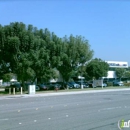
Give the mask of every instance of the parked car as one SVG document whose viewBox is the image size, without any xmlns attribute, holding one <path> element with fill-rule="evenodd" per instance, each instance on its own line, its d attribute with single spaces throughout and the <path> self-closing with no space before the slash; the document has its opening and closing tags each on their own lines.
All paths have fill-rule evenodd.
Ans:
<svg viewBox="0 0 130 130">
<path fill-rule="evenodd" d="M 69 82 L 67 83 L 73 86 L 73 88 L 80 88 L 80 85 L 74 82 Z"/>
<path fill-rule="evenodd" d="M 57 83 L 46 83 L 45 85 L 47 86 L 48 90 L 51 90 L 60 89 L 61 85 Z"/>
<path fill-rule="evenodd" d="M 48 89 L 47 85 L 42 83 L 43 84 L 36 85 L 38 86 L 40 90 L 48 90 Z"/>
<path fill-rule="evenodd" d="M 71 85 L 69 82 L 66 83 L 67 87 L 67 88 L 71 89 L 74 88 L 72 83 Z"/>
<path fill-rule="evenodd" d="M 89 86 L 87 82 L 83 82 L 77 81 L 76 83 L 80 85 L 80 88 L 82 84 L 83 86 L 83 88 L 88 88 Z"/>
<path fill-rule="evenodd" d="M 124 83 L 121 81 L 114 81 L 113 84 L 113 86 L 124 86 Z"/>
<path fill-rule="evenodd" d="M 89 87 L 88 83 L 84 82 L 83 81 L 83 86 L 84 88 L 88 88 Z"/>
<path fill-rule="evenodd" d="M 103 83 L 103 87 L 107 87 L 107 83 Z"/>
<path fill-rule="evenodd" d="M 66 87 L 65 83 L 63 82 L 56 82 L 56 85 L 57 83 L 60 87 L 60 89 L 65 89 Z"/>
</svg>

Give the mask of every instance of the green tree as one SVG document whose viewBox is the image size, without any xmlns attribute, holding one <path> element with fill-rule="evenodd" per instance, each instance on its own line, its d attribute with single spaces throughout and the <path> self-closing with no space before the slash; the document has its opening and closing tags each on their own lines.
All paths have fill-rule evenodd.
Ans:
<svg viewBox="0 0 130 130">
<path fill-rule="evenodd" d="M 124 74 L 124 77 L 130 79 L 130 71 L 126 71 Z"/>
<path fill-rule="evenodd" d="M 89 45 L 87 40 L 86 40 L 80 36 L 73 37 L 71 34 L 69 38 L 65 37 L 64 37 L 62 46 L 62 50 L 61 53 L 60 58 L 62 62 L 58 67 L 58 69 L 60 72 L 64 80 L 67 81 L 71 78 L 70 77 L 74 75 L 76 70 L 79 66 L 84 64 L 92 58 L 93 54 L 93 50 L 90 49 L 90 45 Z"/>
<path fill-rule="evenodd" d="M 51 33 L 47 30 L 49 29 L 42 30 L 41 28 L 38 32 L 38 29 L 36 34 L 35 32 L 36 37 L 35 35 L 34 48 L 31 52 L 30 60 L 34 62 L 33 63 L 32 67 L 36 74 L 36 77 L 34 78 L 37 78 L 39 82 L 44 82 L 42 81 L 47 82 L 50 78 L 54 78 L 57 77 L 55 72 L 54 69 L 54 67 L 55 69 L 59 61 L 58 55 L 59 56 L 57 53 L 57 48 L 58 48 L 56 44 L 60 44 L 58 40 L 60 39 L 55 35 L 54 34 L 53 32 L 51 36 Z"/>
<path fill-rule="evenodd" d="M 94 78 L 97 79 L 100 77 L 106 77 L 107 75 L 107 73 L 109 69 L 109 65 L 104 61 L 100 59 L 96 58 L 92 60 L 87 64 L 86 65 L 86 73 L 87 73 L 89 78 L 92 79 Z"/>
<path fill-rule="evenodd" d="M 9 23 L 11 24 L 4 26 L 0 25 L 0 75 L 2 76 L 3 74 L 10 73 L 14 73 L 18 75 L 18 79 L 22 81 L 23 82 L 27 80 L 33 80 L 37 78 L 46 80 L 46 82 L 49 78 L 53 78 L 57 77 L 57 75 L 54 70 L 55 69 L 59 70 L 62 76 L 65 81 L 68 81 L 71 76 L 75 74 L 76 69 L 80 66 L 82 66 L 93 57 L 93 50 L 91 50 L 87 40 L 83 37 L 81 36 L 77 36 L 75 37 L 71 35 L 71 36 L 67 38 L 66 36 L 62 39 L 53 33 L 50 32 L 47 28 L 44 30 L 42 29 L 38 30 L 37 27 L 33 27 L 33 25 L 28 25 L 27 27 L 24 23 L 20 22 Z"/>
<path fill-rule="evenodd" d="M 9 81 L 13 78 L 14 74 L 12 73 L 7 73 L 2 76 L 4 77 L 2 77 L 4 82 L 11 82 Z"/>
<path fill-rule="evenodd" d="M 19 55 L 20 57 L 17 62 L 17 65 L 16 72 L 18 80 L 21 81 L 22 85 L 24 88 L 24 90 L 26 90 L 25 85 L 25 81 L 32 81 L 33 80 L 35 76 L 35 72 L 31 67 L 31 66 L 33 63 L 34 62 L 30 61 L 29 57 L 30 57 L 29 53 L 22 53 Z"/>
<path fill-rule="evenodd" d="M 123 68 L 117 68 L 115 69 L 116 73 L 116 76 L 121 79 L 123 76 L 124 78 L 125 73 L 125 69 Z"/>
</svg>

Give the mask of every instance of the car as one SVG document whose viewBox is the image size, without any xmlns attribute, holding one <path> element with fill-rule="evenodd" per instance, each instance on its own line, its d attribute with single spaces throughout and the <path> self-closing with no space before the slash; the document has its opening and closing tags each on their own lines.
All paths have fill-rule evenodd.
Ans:
<svg viewBox="0 0 130 130">
<path fill-rule="evenodd" d="M 88 83 L 84 82 L 83 81 L 83 86 L 84 88 L 88 88 L 89 87 Z"/>
<path fill-rule="evenodd" d="M 114 81 L 113 84 L 113 86 L 124 86 L 124 83 L 121 81 Z"/>
<path fill-rule="evenodd" d="M 107 83 L 103 83 L 103 87 L 107 87 Z"/>
<path fill-rule="evenodd" d="M 68 82 L 68 84 L 73 86 L 73 88 L 80 88 L 80 85 L 74 82 Z"/>
<path fill-rule="evenodd" d="M 56 85 L 57 83 L 60 87 L 61 90 L 62 88 L 62 90 L 66 88 L 66 83 L 64 82 L 56 82 Z"/>
<path fill-rule="evenodd" d="M 71 89 L 74 88 L 73 85 L 68 82 L 66 84 L 67 88 Z"/>
<path fill-rule="evenodd" d="M 46 84 L 44 83 L 36 85 L 38 86 L 40 90 L 48 90 L 48 88 Z"/>
<path fill-rule="evenodd" d="M 80 88 L 82 84 L 83 86 L 83 88 L 88 88 L 89 86 L 87 82 L 76 81 L 76 83 L 80 85 Z"/>
<path fill-rule="evenodd" d="M 53 83 L 47 83 L 45 84 L 49 91 L 50 90 L 57 90 L 58 89 L 59 90 L 61 86 L 61 85 L 55 82 Z"/>
</svg>

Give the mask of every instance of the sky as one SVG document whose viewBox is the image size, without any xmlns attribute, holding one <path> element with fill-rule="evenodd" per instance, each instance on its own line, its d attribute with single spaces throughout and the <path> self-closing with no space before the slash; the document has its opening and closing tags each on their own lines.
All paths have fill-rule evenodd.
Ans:
<svg viewBox="0 0 130 130">
<path fill-rule="evenodd" d="M 66 34 L 68 37 L 71 33 L 73 36 L 80 35 L 84 37 L 88 40 L 92 50 L 94 50 L 94 54 L 93 58 L 100 58 L 107 61 L 124 61 L 128 62 L 130 67 L 130 9 L 130 0 L 0 0 L 0 24 L 4 26 L 4 25 L 8 25 L 12 22 L 22 22 L 27 25 L 31 24 L 39 29 L 43 29 L 48 28 L 50 32 L 54 32 L 57 36 L 63 38 Z"/>
</svg>

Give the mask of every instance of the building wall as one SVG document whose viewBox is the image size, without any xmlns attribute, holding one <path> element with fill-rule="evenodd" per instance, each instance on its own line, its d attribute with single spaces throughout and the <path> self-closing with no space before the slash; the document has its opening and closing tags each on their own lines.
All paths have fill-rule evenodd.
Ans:
<svg viewBox="0 0 130 130">
<path fill-rule="evenodd" d="M 107 79 L 108 78 L 117 78 L 116 73 L 115 71 L 108 71 Z"/>
<path fill-rule="evenodd" d="M 128 68 L 128 62 L 118 61 L 106 61 L 109 65 L 110 68 Z"/>
</svg>

